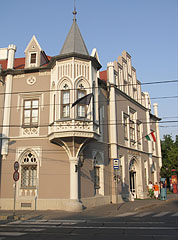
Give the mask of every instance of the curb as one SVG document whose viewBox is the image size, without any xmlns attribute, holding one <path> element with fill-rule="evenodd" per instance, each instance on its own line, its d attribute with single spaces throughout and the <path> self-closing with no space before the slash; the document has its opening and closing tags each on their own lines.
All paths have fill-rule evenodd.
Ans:
<svg viewBox="0 0 178 240">
<path fill-rule="evenodd" d="M 160 202 L 149 204 L 144 206 L 138 207 L 135 208 L 134 211 L 138 211 L 144 209 L 152 207 L 157 207 L 155 206 L 161 205 L 167 202 L 174 201 L 172 200 L 177 200 L 177 198 L 170 198 L 172 199 L 162 200 L 158 201 Z"/>
</svg>

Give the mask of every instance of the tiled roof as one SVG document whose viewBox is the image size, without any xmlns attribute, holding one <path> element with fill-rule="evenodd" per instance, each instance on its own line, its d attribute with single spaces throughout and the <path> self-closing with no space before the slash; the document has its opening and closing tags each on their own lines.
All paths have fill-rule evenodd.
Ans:
<svg viewBox="0 0 178 240">
<path fill-rule="evenodd" d="M 25 67 L 25 58 L 15 58 L 14 65 L 14 69 L 24 69 Z M 2 65 L 2 69 L 5 70 L 7 69 L 7 59 L 5 60 L 0 60 L 0 64 Z M 47 56 L 48 61 L 50 61 L 51 57 L 49 56 Z M 47 63 L 42 66 L 45 66 L 49 63 Z"/>
<path fill-rule="evenodd" d="M 100 74 L 100 79 L 105 81 L 106 83 L 107 81 L 107 70 L 103 70 L 105 71 L 101 71 Z"/>
</svg>

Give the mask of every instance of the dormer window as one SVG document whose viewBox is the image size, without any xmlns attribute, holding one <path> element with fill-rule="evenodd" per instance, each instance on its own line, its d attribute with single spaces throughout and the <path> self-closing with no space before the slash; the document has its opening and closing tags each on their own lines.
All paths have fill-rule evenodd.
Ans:
<svg viewBox="0 0 178 240">
<path fill-rule="evenodd" d="M 31 53 L 30 58 L 30 64 L 36 64 L 37 60 L 37 54 L 35 53 Z"/>
</svg>

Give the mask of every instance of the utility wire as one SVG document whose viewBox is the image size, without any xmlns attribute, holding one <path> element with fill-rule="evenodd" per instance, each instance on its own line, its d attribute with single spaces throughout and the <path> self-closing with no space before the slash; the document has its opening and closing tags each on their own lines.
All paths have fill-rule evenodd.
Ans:
<svg viewBox="0 0 178 240">
<path fill-rule="evenodd" d="M 76 126 L 74 127 L 78 126 L 76 125 L 73 124 L 69 125 L 66 123 L 67 124 L 62 124 L 64 122 L 71 122 L 72 120 L 73 119 L 69 120 L 63 120 L 62 122 L 60 121 L 59 120 L 59 124 L 47 124 L 47 123 L 36 125 L 15 125 L 17 124 L 11 125 L 12 124 L 8 125 L 0 125 L 0 127 L 9 127 L 16 128 L 14 127 L 31 128 L 48 127 L 52 126 L 50 127 L 69 127 Z M 119 121 L 121 122 L 107 123 L 100 123 L 100 125 L 108 126 L 113 125 L 123 125 L 123 122 Z M 81 123 L 79 126 L 80 127 L 84 126 L 82 127 L 88 126 L 87 123 L 89 122 L 78 120 L 76 118 L 76 122 L 80 122 Z M 159 124 L 172 123 L 178 123 L 178 119 L 177 121 L 160 121 Z M 153 121 L 149 122 L 141 122 L 141 124 L 151 124 L 156 123 L 156 121 Z M 137 124 L 132 122 L 130 123 L 125 123 L 128 125 Z M 57 122 L 58 122 L 58 121 L 54 121 Z M 60 123 L 61 122 L 61 125 Z"/>
<path fill-rule="evenodd" d="M 9 93 L 0 93 L 0 95 L 11 94 L 22 94 L 35 93 L 33 94 L 42 93 L 53 92 L 60 91 L 64 91 L 64 89 L 56 89 L 58 90 L 54 89 L 55 90 L 51 89 L 49 90 L 44 90 L 40 91 L 42 90 L 29 91 L 19 92 L 21 91 Z M 178 80 L 172 80 L 168 81 L 163 81 L 151 82 L 141 83 L 141 86 L 142 85 L 146 85 L 159 84 L 163 84 L 174 83 L 178 82 Z M 140 84 L 126 84 L 128 85 L 118 85 L 117 87 L 118 89 L 123 86 L 123 87 L 129 86 L 127 87 L 132 86 L 140 85 Z M 83 88 L 83 90 L 92 89 L 97 89 L 102 87 L 98 87 L 92 86 L 93 87 Z M 65 89 L 67 90 L 71 90 L 69 91 L 74 90 L 74 91 L 77 90 L 82 90 L 78 88 L 71 88 L 69 89 Z"/>
<path fill-rule="evenodd" d="M 150 98 L 150 100 L 155 99 L 153 100 L 158 99 L 171 99 L 178 98 L 178 96 L 165 96 L 161 97 L 156 97 Z M 0 107 L 0 109 L 5 109 L 5 108 L 9 109 L 18 108 L 22 108 L 25 106 L 19 105 L 21 106 L 15 105 L 8 107 L 3 107 L 5 106 Z M 54 106 L 54 103 L 50 103 L 48 104 L 40 104 L 38 105 L 39 109 L 41 107 Z M 121 99 L 117 100 L 113 101 L 114 100 L 109 100 L 111 102 L 125 102 L 129 100 L 126 99 Z M 93 103 L 107 103 L 108 100 L 106 98 L 106 100 L 93 101 Z M 55 106 L 59 106 L 63 105 L 63 103 L 55 103 Z M 139 101 L 143 100 L 141 99 L 136 99 L 138 100 L 134 100 L 139 103 Z M 71 105 L 74 103 L 72 102 L 70 102 L 67 104 Z M 22 99 L 25 100 L 29 100 L 27 99 Z"/>
</svg>

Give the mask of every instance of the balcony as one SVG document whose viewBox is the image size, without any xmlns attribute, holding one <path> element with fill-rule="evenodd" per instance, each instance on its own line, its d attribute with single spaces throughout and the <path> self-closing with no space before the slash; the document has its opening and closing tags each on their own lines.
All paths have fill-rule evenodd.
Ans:
<svg viewBox="0 0 178 240">
<path fill-rule="evenodd" d="M 49 129 L 49 139 L 52 140 L 58 138 L 78 137 L 85 138 L 91 138 L 97 140 L 98 140 L 100 136 L 99 131 L 99 125 L 90 120 L 82 119 L 71 119 L 67 120 L 62 120 L 56 121 L 51 124 L 50 125 L 48 131 Z"/>
</svg>

